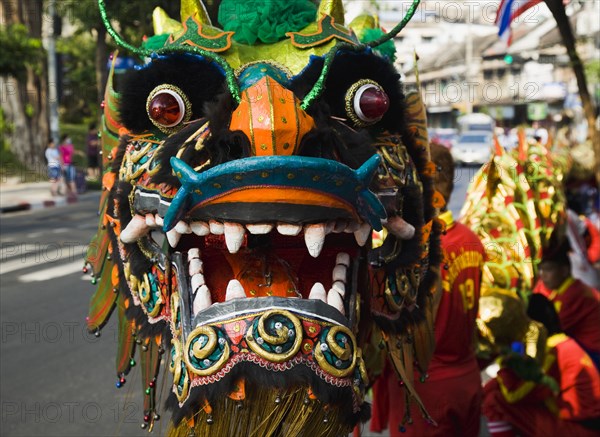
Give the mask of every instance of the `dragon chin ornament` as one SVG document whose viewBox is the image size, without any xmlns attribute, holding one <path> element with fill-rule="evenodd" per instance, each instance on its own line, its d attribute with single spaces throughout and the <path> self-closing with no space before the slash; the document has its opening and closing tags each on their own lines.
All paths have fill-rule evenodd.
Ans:
<svg viewBox="0 0 600 437">
<path fill-rule="evenodd" d="M 204 6 L 197 0 L 182 0 L 180 23 L 157 8 L 153 15 L 156 34 L 136 48 L 125 42 L 111 26 L 102 0 L 99 9 L 108 31 L 120 46 L 138 55 L 145 63 L 125 72 L 110 72 L 103 108 L 102 142 L 104 171 L 99 228 L 86 258 L 98 287 L 91 300 L 87 328 L 98 333 L 114 310 L 118 316 L 117 388 L 138 360 L 145 391 L 143 428 L 152 429 L 159 418 L 159 371 L 170 375 L 166 408 L 172 410 L 171 435 L 345 435 L 370 415 L 365 393 L 372 370 L 366 364 L 387 352 L 410 396 L 415 396 L 412 379 L 414 365 L 425 371 L 433 349 L 433 296 L 440 260 L 438 210 L 443 200 L 433 189 L 424 108 L 417 93 L 405 95 L 385 44 L 407 24 L 420 2 L 414 1 L 402 22 L 386 35 L 371 16 L 360 16 L 346 27 L 341 1 L 325 0 L 318 6 L 306 1 L 222 2 L 218 12 L 221 29 L 213 25 Z"/>
</svg>

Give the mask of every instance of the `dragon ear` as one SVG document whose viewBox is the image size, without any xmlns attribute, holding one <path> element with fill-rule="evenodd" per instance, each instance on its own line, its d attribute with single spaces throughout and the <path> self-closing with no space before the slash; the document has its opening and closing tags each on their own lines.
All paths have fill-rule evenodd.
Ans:
<svg viewBox="0 0 600 437">
<path fill-rule="evenodd" d="M 334 18 L 335 23 L 344 26 L 344 16 L 345 14 L 343 5 L 341 0 L 321 0 L 318 10 L 317 21 L 320 17 L 324 15 L 328 15 Z"/>
<path fill-rule="evenodd" d="M 208 25 L 212 25 L 212 24 L 205 6 L 201 0 L 181 0 L 180 12 L 181 22 L 184 23 L 192 15 L 196 14 L 197 20 L 200 24 Z"/>
<path fill-rule="evenodd" d="M 359 38 L 364 34 L 366 30 L 371 29 L 375 29 L 379 28 L 378 17 L 374 15 L 362 14 L 353 19 L 348 26 Z"/>
<path fill-rule="evenodd" d="M 169 34 L 173 34 L 183 30 L 183 26 L 175 20 L 169 17 L 167 13 L 160 7 L 156 7 L 153 12 L 152 16 L 154 33 L 156 35 Z"/>
</svg>

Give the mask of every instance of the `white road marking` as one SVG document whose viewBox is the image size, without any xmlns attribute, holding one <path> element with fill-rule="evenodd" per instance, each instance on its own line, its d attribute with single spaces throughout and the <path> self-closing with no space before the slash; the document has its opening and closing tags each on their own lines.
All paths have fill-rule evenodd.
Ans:
<svg viewBox="0 0 600 437">
<path fill-rule="evenodd" d="M 31 273 L 19 276 L 18 278 L 19 282 L 35 282 L 44 281 L 68 275 L 81 271 L 84 262 L 78 260 L 70 263 L 46 269 L 41 270 Z"/>
<path fill-rule="evenodd" d="M 32 252 L 19 252 L 10 260 L 4 262 L 4 256 L 8 249 L 2 251 L 2 261 L 0 264 L 0 275 L 14 271 L 34 267 L 39 267 L 47 264 L 51 264 L 63 259 L 70 258 L 77 261 L 82 268 L 84 261 L 84 257 L 87 246 L 83 245 L 67 246 L 61 247 L 52 245 L 45 250 Z"/>
</svg>

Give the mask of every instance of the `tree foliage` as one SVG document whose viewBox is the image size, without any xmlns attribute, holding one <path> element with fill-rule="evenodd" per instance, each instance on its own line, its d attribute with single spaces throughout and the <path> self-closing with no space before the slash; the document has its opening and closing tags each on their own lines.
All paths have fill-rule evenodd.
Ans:
<svg viewBox="0 0 600 437">
<path fill-rule="evenodd" d="M 0 26 L 0 58 L 0 75 L 14 77 L 22 81 L 26 75 L 26 68 L 31 66 L 38 75 L 41 71 L 41 66 L 44 59 L 44 52 L 41 40 L 37 38 L 30 37 L 27 28 L 22 24 L 13 24 L 6 26 Z"/>
<path fill-rule="evenodd" d="M 98 109 L 96 103 L 97 90 L 96 81 L 96 70 L 93 62 L 96 46 L 94 38 L 88 33 L 77 33 L 67 38 L 61 38 L 57 40 L 57 52 L 60 57 L 61 74 L 60 72 L 62 94 L 60 101 L 61 119 L 65 122 L 80 122 L 86 119 L 94 119 L 97 115 Z"/>
</svg>

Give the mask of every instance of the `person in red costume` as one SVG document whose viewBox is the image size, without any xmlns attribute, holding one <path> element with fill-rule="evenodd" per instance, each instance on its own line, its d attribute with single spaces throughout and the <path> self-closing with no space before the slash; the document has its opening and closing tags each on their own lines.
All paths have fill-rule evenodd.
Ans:
<svg viewBox="0 0 600 437">
<path fill-rule="evenodd" d="M 566 242 L 546 250 L 538 267 L 539 280 L 534 289 L 534 293 L 542 294 L 552 302 L 557 313 L 562 327 L 565 333 L 579 343 L 591 357 L 596 366 L 600 370 L 600 292 L 588 286 L 571 276 L 571 268 L 568 255 L 569 247 Z"/>
<path fill-rule="evenodd" d="M 405 406 L 403 389 L 388 363 L 381 378 L 375 383 L 371 431 L 380 432 L 389 423 L 390 436 L 475 436 L 479 434 L 482 395 L 480 373 L 475 354 L 475 320 L 477 315 L 480 290 L 481 272 L 485 256 L 483 245 L 475 234 L 463 224 L 454 221 L 451 211 L 445 209 L 440 217 L 446 224 L 446 232 L 440 240 L 445 260 L 441 270 L 443 292 L 437 311 L 435 326 L 436 348 L 426 376 L 415 373 L 415 387 L 424 404 L 437 426 L 432 425 L 424 420 L 414 402 L 411 408 L 412 424 L 401 425 Z M 431 159 L 437 165 L 436 188 L 448 203 L 453 189 L 454 165 L 451 154 L 445 147 L 431 144 Z"/>
<path fill-rule="evenodd" d="M 548 332 L 545 360 L 541 368 L 533 358 L 516 354 L 506 355 L 500 362 L 500 368 L 496 378 L 489 381 L 484 388 L 483 412 L 488 422 L 488 427 L 492 437 L 535 436 L 559 437 L 579 436 L 583 437 L 600 435 L 600 376 L 589 355 L 571 338 L 561 332 L 559 319 L 553 306 L 544 296 L 538 294 L 531 297 L 528 309 L 528 316 L 544 324 Z"/>
</svg>

